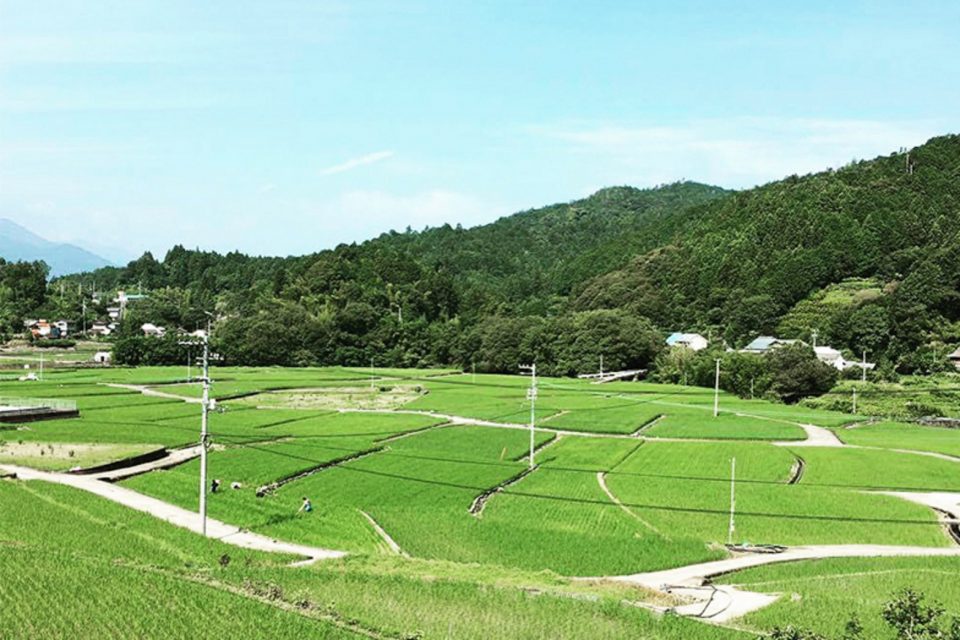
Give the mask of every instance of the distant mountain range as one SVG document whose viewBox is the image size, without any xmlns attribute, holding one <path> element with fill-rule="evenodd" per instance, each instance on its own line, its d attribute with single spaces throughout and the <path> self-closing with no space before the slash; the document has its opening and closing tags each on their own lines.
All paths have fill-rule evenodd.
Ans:
<svg viewBox="0 0 960 640">
<path fill-rule="evenodd" d="M 34 261 L 41 260 L 49 266 L 51 276 L 88 271 L 111 265 L 110 261 L 98 255 L 72 244 L 51 242 L 8 219 L 0 218 L 0 257 L 10 261 Z"/>
</svg>

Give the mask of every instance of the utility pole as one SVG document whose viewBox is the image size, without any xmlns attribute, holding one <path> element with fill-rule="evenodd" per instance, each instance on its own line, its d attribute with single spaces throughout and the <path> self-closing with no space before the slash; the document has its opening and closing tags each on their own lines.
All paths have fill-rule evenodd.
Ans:
<svg viewBox="0 0 960 640">
<path fill-rule="evenodd" d="M 817 346 L 818 331 L 817 330 L 813 330 L 811 336 L 812 334 L 812 345 L 815 350 Z"/>
<path fill-rule="evenodd" d="M 472 383 L 475 384 L 476 382 L 476 366 L 475 362 L 476 361 L 472 362 Z"/>
<path fill-rule="evenodd" d="M 852 397 L 852 413 L 855 414 L 857 413 L 857 392 L 856 387 L 853 388 Z"/>
<path fill-rule="evenodd" d="M 866 374 L 867 370 L 866 361 L 866 351 L 864 349 L 862 359 L 862 382 L 865 383 L 866 381 Z"/>
<path fill-rule="evenodd" d="M 200 510 L 202 534 L 206 538 L 207 532 L 207 508 L 206 504 L 207 472 L 208 426 L 208 417 L 210 406 L 209 350 L 209 335 L 205 334 L 203 338 L 203 368 L 202 381 L 203 385 L 202 400 L 202 414 L 200 447 L 201 445 L 200 494 Z"/>
<path fill-rule="evenodd" d="M 530 371 L 531 377 L 531 383 L 527 393 L 527 398 L 530 402 L 530 436 L 529 459 L 529 468 L 533 469 L 535 465 L 534 459 L 535 437 L 535 405 L 538 393 L 537 388 L 536 365 L 535 363 L 531 365 L 520 365 L 521 371 Z"/>
<path fill-rule="evenodd" d="M 211 383 L 209 373 L 209 332 L 204 334 L 200 343 L 203 348 L 201 381 L 202 385 L 200 451 L 199 506 L 199 513 L 201 521 L 201 530 L 203 537 L 207 536 L 207 505 L 206 501 L 207 485 L 207 453 L 209 445 L 208 420 L 209 412 L 214 403 L 210 398 Z M 180 344 L 188 347 L 198 345 L 197 341 L 181 341 Z"/>
<path fill-rule="evenodd" d="M 719 412 L 719 391 L 720 369 L 720 364 L 721 360 L 718 358 L 716 361 L 715 386 L 714 405 L 713 416 L 718 418 Z"/>
<path fill-rule="evenodd" d="M 731 482 L 730 505 L 730 513 L 728 533 L 728 544 L 732 544 L 735 531 L 735 485 L 736 459 L 734 456 L 731 460 Z"/>
<path fill-rule="evenodd" d="M 599 372 L 600 374 L 600 378 L 602 381 L 604 375 L 603 356 L 603 354 L 600 354 L 599 359 L 600 364 L 600 368 Z"/>
</svg>

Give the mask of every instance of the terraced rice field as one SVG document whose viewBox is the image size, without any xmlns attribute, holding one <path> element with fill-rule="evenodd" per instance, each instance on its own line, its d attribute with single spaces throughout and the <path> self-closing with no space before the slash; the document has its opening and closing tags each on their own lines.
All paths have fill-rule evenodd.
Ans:
<svg viewBox="0 0 960 640">
<path fill-rule="evenodd" d="M 410 637 L 479 637 L 494 623 L 510 637 L 742 638 L 751 634 L 674 617 L 659 619 L 634 603 L 660 607 L 678 603 L 667 594 L 596 580 L 574 580 L 654 571 L 730 557 L 725 542 L 794 546 L 866 544 L 945 549 L 954 544 L 934 510 L 880 491 L 960 492 L 960 431 L 893 423 L 843 428 L 861 417 L 733 398 L 722 393 L 716 419 L 710 390 L 642 383 L 593 384 L 571 380 L 541 380 L 534 435 L 535 467 L 529 467 L 527 378 L 430 371 L 265 368 L 214 370 L 218 411 L 210 416 L 209 478 L 222 480 L 220 490 L 207 498 L 209 517 L 282 541 L 345 551 L 348 558 L 296 569 L 285 566 L 295 558 L 239 550 L 77 490 L 43 482 L 0 481 L 0 598 L 0 626 L 27 636 L 81 637 L 107 633 L 150 635 L 148 625 L 173 617 L 172 635 L 196 635 L 194 600 L 207 598 L 219 608 L 210 633 L 248 637 Z M 36 451 L 85 450 L 99 455 L 76 459 L 84 466 L 157 448 L 197 444 L 200 409 L 198 384 L 185 382 L 183 368 L 51 372 L 42 384 L 0 383 L 0 395 L 75 399 L 81 417 L 0 428 L 0 462 L 66 470 L 61 460 L 36 461 Z M 929 567 L 953 559 L 830 560 L 764 567 L 732 574 L 723 580 L 767 592 L 796 591 L 814 603 L 802 611 L 785 599 L 736 623 L 756 633 L 795 619 L 829 631 L 847 614 L 848 596 L 835 597 L 825 585 L 848 584 L 871 606 L 893 582 L 938 588 L 944 581 Z M 198 505 L 199 459 L 121 479 L 119 486 L 194 511 Z M 806 447 L 802 423 L 833 428 L 848 447 Z M 896 566 L 896 580 L 860 584 L 853 567 L 875 566 Z M 153 593 L 167 604 L 124 628 L 124 613 Z M 41 619 L 36 590 L 67 594 L 58 601 L 63 615 Z M 74 593 L 92 576 L 97 594 L 112 609 L 95 611 Z M 276 397 L 312 389 L 324 394 L 324 403 L 276 403 Z M 421 389 L 380 403 L 376 396 L 398 385 Z M 730 536 L 731 487 L 736 497 L 735 528 Z M 314 504 L 311 513 L 297 513 L 304 496 Z M 732 460 L 736 459 L 736 482 L 731 486 Z"/>
<path fill-rule="evenodd" d="M 836 637 L 842 632 L 845 621 L 856 611 L 864 628 L 864 637 L 885 640 L 895 637 L 882 621 L 881 610 L 892 594 L 904 588 L 922 589 L 930 600 L 944 605 L 949 612 L 960 612 L 960 583 L 956 580 L 960 567 L 960 558 L 876 558 L 871 559 L 829 559 L 757 568 L 722 577 L 717 581 L 737 585 L 743 588 L 783 594 L 774 605 L 748 616 L 747 622 L 762 627 L 774 626 L 787 619 L 797 625 Z"/>
<path fill-rule="evenodd" d="M 960 458 L 960 438 L 957 430 L 893 422 L 864 425 L 846 429 L 839 429 L 835 432 L 841 440 L 848 444 L 889 449 L 902 449 L 932 452 Z"/>
</svg>

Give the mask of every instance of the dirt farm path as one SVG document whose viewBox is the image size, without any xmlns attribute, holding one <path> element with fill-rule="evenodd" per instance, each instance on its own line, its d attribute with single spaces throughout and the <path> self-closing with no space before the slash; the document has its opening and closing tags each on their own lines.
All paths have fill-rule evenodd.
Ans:
<svg viewBox="0 0 960 640">
<path fill-rule="evenodd" d="M 92 493 L 122 505 L 151 515 L 179 527 L 198 533 L 202 532 L 201 522 L 197 513 L 117 485 L 90 477 L 63 473 L 46 472 L 14 465 L 0 465 L 0 472 L 14 473 L 19 480 L 37 480 L 65 485 Z M 319 560 L 343 557 L 345 552 L 284 542 L 265 536 L 249 532 L 207 517 L 207 536 L 238 547 L 269 552 L 285 553 L 304 556 L 306 560 L 295 564 L 308 564 Z"/>
<path fill-rule="evenodd" d="M 640 586 L 652 590 L 683 596 L 694 601 L 674 609 L 675 613 L 699 618 L 713 623 L 725 623 L 771 604 L 779 598 L 775 595 L 743 591 L 731 585 L 709 585 L 710 578 L 754 567 L 776 563 L 830 558 L 875 557 L 960 557 L 960 547 L 924 547 L 869 545 L 825 545 L 792 547 L 780 553 L 744 554 L 731 558 L 660 571 L 602 578 L 597 578 Z"/>
<path fill-rule="evenodd" d="M 201 399 L 161 391 L 146 385 L 141 385 L 117 383 L 101 383 L 105 386 L 115 388 L 125 389 L 139 392 L 144 395 L 154 397 L 178 400 L 189 403 L 197 404 L 201 404 Z"/>
<path fill-rule="evenodd" d="M 445 421 L 448 425 L 467 426 L 477 426 L 508 429 L 529 430 L 530 424 L 500 422 L 454 415 L 425 410 L 383 409 L 364 409 L 340 408 L 338 413 L 367 413 L 413 415 L 429 417 Z M 540 426 L 536 426 L 534 431 L 554 434 L 558 436 L 564 436 L 635 440 L 639 437 L 629 434 L 572 431 Z"/>
<path fill-rule="evenodd" d="M 795 423 L 806 432 L 807 440 L 799 441 L 774 442 L 775 445 L 782 446 L 821 447 L 840 447 L 847 446 L 830 429 L 810 424 Z"/>
<path fill-rule="evenodd" d="M 627 514 L 638 521 L 647 528 L 662 538 L 669 539 L 669 536 L 667 536 L 653 525 L 649 523 L 620 501 L 612 491 L 608 487 L 606 483 L 606 472 L 601 471 L 596 474 L 598 483 L 601 489 L 606 495 L 610 501 L 616 505 Z"/>
</svg>

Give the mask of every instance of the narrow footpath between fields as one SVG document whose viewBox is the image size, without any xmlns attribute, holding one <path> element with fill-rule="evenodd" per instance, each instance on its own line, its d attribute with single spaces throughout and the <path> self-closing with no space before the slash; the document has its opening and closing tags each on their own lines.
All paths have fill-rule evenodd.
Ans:
<svg viewBox="0 0 960 640">
<path fill-rule="evenodd" d="M 188 403 L 199 404 L 202 402 L 201 398 L 195 398 L 187 396 L 179 395 L 167 392 L 159 391 L 149 386 L 143 385 L 116 383 L 100 383 L 104 386 L 140 392 L 142 394 L 146 396 L 178 400 Z"/>
<path fill-rule="evenodd" d="M 847 446 L 829 429 L 811 424 L 791 423 L 795 424 L 804 430 L 807 436 L 805 440 L 799 441 L 785 441 L 772 443 L 778 446 L 822 447 L 842 447 Z"/>
<path fill-rule="evenodd" d="M 598 578 L 581 578 L 585 580 L 608 580 L 635 585 L 648 589 L 692 599 L 691 603 L 672 609 L 677 614 L 698 618 L 711 623 L 725 623 L 770 605 L 777 600 L 779 596 L 741 590 L 731 585 L 710 585 L 710 578 L 754 567 L 775 563 L 832 558 L 871 557 L 960 557 L 960 547 L 918 547 L 852 544 L 841 545 L 797 546 L 778 553 L 745 554 L 726 559 L 653 572 Z"/>
<path fill-rule="evenodd" d="M 37 480 L 65 485 L 92 493 L 122 505 L 154 516 L 176 526 L 198 533 L 202 532 L 200 516 L 196 513 L 123 487 L 89 477 L 63 473 L 48 472 L 12 465 L 0 465 L 0 472 L 14 473 L 19 480 Z M 311 563 L 323 559 L 339 558 L 345 556 L 346 552 L 284 542 L 247 531 L 211 518 L 207 518 L 207 536 L 228 544 L 248 549 L 305 556 L 306 560 L 294 563 L 298 565 Z"/>
</svg>

